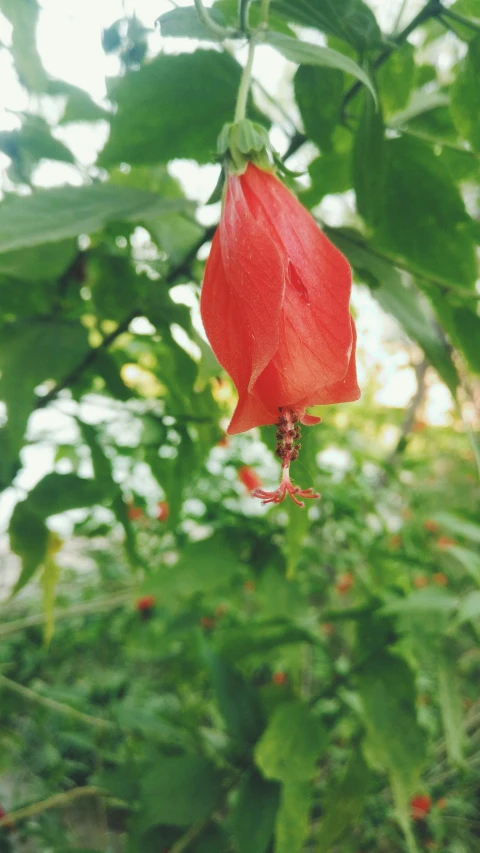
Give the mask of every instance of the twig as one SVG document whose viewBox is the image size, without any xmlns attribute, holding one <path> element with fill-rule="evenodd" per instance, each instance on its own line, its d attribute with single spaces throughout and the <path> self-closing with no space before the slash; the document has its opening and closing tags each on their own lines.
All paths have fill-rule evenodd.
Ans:
<svg viewBox="0 0 480 853">
<path fill-rule="evenodd" d="M 45 707 L 52 711 L 58 713 L 99 729 L 118 729 L 115 725 L 108 720 L 104 720 L 82 712 L 68 705 L 46 697 L 0 674 L 0 688 L 4 688 L 28 700 Z"/>
<path fill-rule="evenodd" d="M 98 797 L 104 795 L 105 791 L 95 786 L 85 786 L 76 788 L 64 793 L 54 795 L 42 801 L 37 802 L 12 812 L 0 818 L 0 827 L 10 827 L 14 824 L 34 816 L 50 809 L 64 806 L 77 799 L 84 797 Z"/>
<path fill-rule="evenodd" d="M 238 34 L 238 30 L 231 28 L 227 28 L 220 25 L 213 19 L 203 4 L 202 0 L 193 0 L 200 19 L 205 26 L 220 40 L 236 37 Z"/>
<path fill-rule="evenodd" d="M 191 842 L 195 840 L 198 837 L 209 822 L 211 818 L 210 817 L 194 825 L 179 839 L 170 849 L 168 853 L 182 853 L 187 849 Z"/>
<path fill-rule="evenodd" d="M 394 464 L 405 448 L 407 439 L 411 432 L 414 424 L 417 411 L 424 399 L 426 388 L 425 380 L 427 371 L 429 367 L 429 363 L 426 358 L 418 364 L 414 366 L 417 383 L 417 389 L 411 400 L 410 404 L 406 412 L 399 439 L 396 446 L 387 459 L 386 464 L 390 466 Z"/>
<path fill-rule="evenodd" d="M 56 622 L 63 619 L 116 607 L 128 603 L 131 598 L 131 592 L 124 592 L 76 605 L 68 608 L 60 608 L 54 610 L 54 617 Z M 0 625 L 0 637 L 8 636 L 31 626 L 44 624 L 44 614 L 35 614 L 11 621 Z"/>
</svg>

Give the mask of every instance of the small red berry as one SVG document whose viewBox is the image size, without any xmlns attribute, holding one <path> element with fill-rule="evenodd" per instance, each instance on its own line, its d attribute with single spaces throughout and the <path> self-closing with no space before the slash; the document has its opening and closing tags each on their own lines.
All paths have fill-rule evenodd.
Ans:
<svg viewBox="0 0 480 853">
<path fill-rule="evenodd" d="M 354 577 L 352 573 L 346 572 L 340 576 L 335 588 L 339 594 L 345 594 L 350 590 L 354 583 Z"/>
<path fill-rule="evenodd" d="M 200 618 L 200 624 L 202 628 L 208 631 L 213 629 L 215 625 L 215 621 L 214 619 L 210 617 L 205 616 Z"/>
<path fill-rule="evenodd" d="M 442 572 L 437 572 L 433 574 L 433 582 L 440 586 L 447 586 L 448 584 L 448 577 Z"/>
<path fill-rule="evenodd" d="M 448 803 L 447 804 L 447 799 L 444 797 L 440 797 L 436 803 L 436 805 L 437 809 L 442 810 L 447 807 Z"/>
<path fill-rule="evenodd" d="M 258 475 L 255 470 L 248 466 L 243 466 L 238 469 L 238 473 L 237 475 L 240 482 L 244 485 L 246 489 L 249 493 L 255 489 L 262 486 L 262 481 Z"/>
<path fill-rule="evenodd" d="M 390 548 L 395 549 L 399 549 L 402 545 L 402 539 L 400 535 L 396 534 L 390 537 L 388 541 Z"/>
<path fill-rule="evenodd" d="M 427 586 L 429 582 L 428 578 L 424 575 L 417 575 L 413 580 L 413 584 L 417 589 L 421 589 Z"/>
<path fill-rule="evenodd" d="M 424 819 L 431 809 L 431 799 L 429 795 L 423 794 L 425 795 L 417 795 L 411 798 L 410 803 L 412 820 L 420 820 Z"/>
<path fill-rule="evenodd" d="M 442 550 L 446 550 L 453 546 L 457 544 L 455 540 L 450 537 L 446 536 L 442 536 L 438 538 L 436 545 Z"/>
<path fill-rule="evenodd" d="M 149 611 L 153 608 L 156 603 L 156 597 L 152 595 L 145 595 L 141 597 L 136 601 L 136 609 L 140 612 Z"/>
<path fill-rule="evenodd" d="M 278 671 L 273 674 L 272 678 L 272 682 L 276 685 L 280 686 L 284 685 L 287 681 L 287 677 L 286 673 L 281 671 Z"/>
<path fill-rule="evenodd" d="M 157 520 L 163 522 L 167 521 L 169 516 L 169 504 L 165 501 L 160 501 L 157 505 L 157 509 L 156 516 Z"/>
<path fill-rule="evenodd" d="M 329 623 L 321 623 L 320 627 L 322 631 L 327 637 L 332 635 L 335 631 L 335 627 L 333 624 Z"/>
<path fill-rule="evenodd" d="M 144 513 L 142 509 L 136 506 L 132 503 L 129 503 L 127 512 L 129 520 L 134 521 L 138 520 L 143 517 Z"/>
<path fill-rule="evenodd" d="M 246 592 L 253 592 L 255 589 L 255 585 L 254 581 L 250 580 L 245 581 L 245 582 L 243 587 Z"/>
<path fill-rule="evenodd" d="M 426 519 L 424 522 L 424 529 L 429 532 L 434 533 L 438 532 L 439 529 L 439 525 L 432 519 Z"/>
</svg>

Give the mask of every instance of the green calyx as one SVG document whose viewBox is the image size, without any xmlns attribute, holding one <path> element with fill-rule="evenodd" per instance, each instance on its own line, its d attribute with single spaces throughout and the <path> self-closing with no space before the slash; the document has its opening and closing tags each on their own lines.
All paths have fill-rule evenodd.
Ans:
<svg viewBox="0 0 480 853">
<path fill-rule="evenodd" d="M 218 151 L 219 159 L 224 162 L 226 169 L 233 174 L 240 175 L 244 173 L 249 162 L 253 162 L 262 169 L 272 171 L 273 169 L 269 153 L 274 157 L 275 153 L 270 143 L 267 131 L 264 127 L 247 119 L 242 119 L 238 122 L 226 124 L 223 128 L 218 139 Z"/>
</svg>

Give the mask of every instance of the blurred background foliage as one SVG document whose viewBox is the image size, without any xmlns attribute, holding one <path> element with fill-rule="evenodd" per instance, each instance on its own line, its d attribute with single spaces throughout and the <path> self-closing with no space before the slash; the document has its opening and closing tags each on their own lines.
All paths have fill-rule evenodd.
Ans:
<svg viewBox="0 0 480 853">
<path fill-rule="evenodd" d="M 247 495 L 252 487 L 277 481 L 273 427 L 228 439 L 224 432 L 235 401 L 233 389 L 209 350 L 198 323 L 198 294 L 220 204 L 209 201 L 220 167 L 207 169 L 205 197 L 186 190 L 193 162 L 213 163 L 218 132 L 232 116 L 245 51 L 248 4 L 219 0 L 212 7 L 213 32 L 190 6 L 168 8 L 156 24 L 128 14 L 103 31 L 103 49 L 117 67 L 102 104 L 82 89 L 46 73 L 36 45 L 37 0 L 0 0 L 7 37 L 0 50 L 13 62 L 27 106 L 0 135 L 3 199 L 0 206 L 0 468 L 2 521 L 9 538 L 2 540 L 0 654 L 0 851 L 148 853 L 373 853 L 428 850 L 464 853 L 480 850 L 480 700 L 479 346 L 478 279 L 480 120 L 480 0 L 391 2 L 384 29 L 385 8 L 357 0 L 272 0 L 260 61 L 286 56 L 277 95 L 264 86 L 259 62 L 248 112 L 268 129 L 286 165 L 305 174 L 288 182 L 353 265 L 363 395 L 360 403 L 324 408 L 322 426 L 306 431 L 297 477 L 321 491 L 322 500 L 302 512 L 291 504 L 265 510 Z M 98 159 L 86 165 L 67 143 L 88 126 L 98 131 Z M 397 364 L 398 395 L 382 396 L 389 362 Z M 68 182 L 45 181 L 45 164 L 67 166 Z M 370 331 L 380 323 L 384 342 L 381 354 L 369 352 Z M 250 26 L 259 24 L 260 2 L 250 6 Z M 402 372 L 413 380 L 406 405 Z"/>
</svg>

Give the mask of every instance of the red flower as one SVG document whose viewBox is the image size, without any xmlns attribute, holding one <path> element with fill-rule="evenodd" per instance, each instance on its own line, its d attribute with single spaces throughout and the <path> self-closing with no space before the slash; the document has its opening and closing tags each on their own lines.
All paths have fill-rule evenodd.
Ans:
<svg viewBox="0 0 480 853">
<path fill-rule="evenodd" d="M 296 495 L 311 498 L 316 497 L 312 489 L 302 491 L 290 483 L 289 466 L 298 454 L 299 423 L 311 425 L 321 420 L 305 413 L 308 406 L 356 400 L 359 396 L 355 364 L 355 327 L 349 312 L 351 273 L 347 261 L 318 228 L 313 218 L 277 178 L 249 163 L 243 175 L 228 175 L 224 209 L 219 227 L 215 233 L 203 283 L 201 309 L 205 330 L 217 358 L 235 383 L 240 398 L 227 432 L 232 435 L 264 424 L 277 424 L 277 454 L 282 460 L 283 474 L 281 487 L 275 492 L 255 491 L 266 502 L 280 502 L 288 492 L 297 504 Z"/>
<path fill-rule="evenodd" d="M 431 799 L 429 795 L 415 795 L 410 801 L 411 815 L 414 820 L 421 820 L 430 812 L 431 806 Z"/>
<path fill-rule="evenodd" d="M 277 685 L 278 686 L 282 686 L 286 684 L 287 680 L 287 676 L 285 672 L 279 671 L 277 671 L 273 673 L 272 680 L 273 684 Z"/>
<path fill-rule="evenodd" d="M 127 512 L 129 520 L 135 521 L 143 517 L 144 513 L 142 509 L 136 506 L 132 503 L 128 504 Z"/>
<path fill-rule="evenodd" d="M 336 585 L 336 591 L 340 594 L 345 594 L 350 590 L 354 583 L 354 578 L 352 573 L 347 572 L 341 575 Z"/>
<path fill-rule="evenodd" d="M 168 520 L 169 514 L 169 504 L 165 501 L 160 501 L 157 505 L 157 511 L 156 516 L 157 520 L 163 522 Z"/>
<path fill-rule="evenodd" d="M 240 482 L 244 485 L 248 492 L 250 492 L 257 488 L 262 487 L 262 482 L 255 470 L 248 466 L 243 466 L 238 469 L 238 478 Z"/>
<path fill-rule="evenodd" d="M 151 610 L 154 606 L 156 602 L 155 596 L 151 595 L 145 595 L 136 600 L 136 607 L 137 611 L 142 612 Z"/>
</svg>

